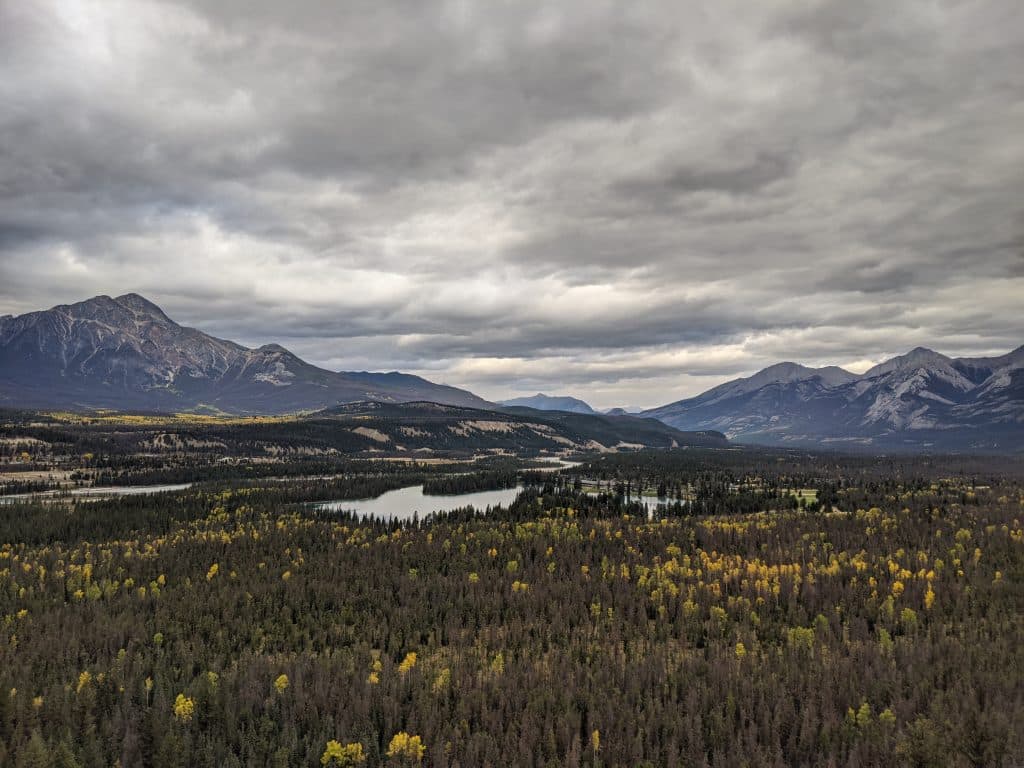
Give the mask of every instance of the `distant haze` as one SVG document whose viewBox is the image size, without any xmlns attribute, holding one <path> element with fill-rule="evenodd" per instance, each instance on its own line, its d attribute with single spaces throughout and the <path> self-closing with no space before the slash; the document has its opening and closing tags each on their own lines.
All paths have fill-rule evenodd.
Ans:
<svg viewBox="0 0 1024 768">
<path fill-rule="evenodd" d="M 0 1 L 0 314 L 18 314 L 96 295 L 145 294 L 180 322 L 254 347 L 273 341 L 330 370 L 399 370 L 465 388 L 493 401 L 544 392 L 580 397 L 596 408 L 662 405 L 784 360 L 859 372 L 921 344 L 955 357 L 1002 354 L 1024 342 L 1024 29 L 1017 0 L 978 3 L 807 1 L 460 3 L 83 0 Z"/>
</svg>

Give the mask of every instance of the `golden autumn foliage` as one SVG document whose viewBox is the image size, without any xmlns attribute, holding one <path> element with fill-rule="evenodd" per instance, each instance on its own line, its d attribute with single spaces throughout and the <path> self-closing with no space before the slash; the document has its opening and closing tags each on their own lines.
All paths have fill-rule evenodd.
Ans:
<svg viewBox="0 0 1024 768">
<path fill-rule="evenodd" d="M 353 768 L 366 762 L 366 757 L 361 743 L 342 744 L 335 740 L 329 740 L 319 762 L 324 766 L 332 766 L 338 768 Z"/>
<path fill-rule="evenodd" d="M 426 752 L 426 748 L 422 741 L 419 735 L 411 735 L 403 731 L 395 734 L 390 741 L 386 753 L 389 758 L 397 758 L 404 761 L 419 764 L 422 760 Z"/>
<path fill-rule="evenodd" d="M 433 692 L 436 694 L 441 694 L 449 689 L 451 682 L 451 669 L 445 668 L 440 671 L 435 678 L 432 687 Z"/>
<path fill-rule="evenodd" d="M 183 693 L 179 693 L 176 697 L 173 706 L 173 712 L 176 719 L 180 722 L 186 723 L 191 721 L 195 713 L 195 703 L 194 699 L 187 697 Z"/>
<path fill-rule="evenodd" d="M 92 682 L 92 675 L 87 669 L 79 675 L 76 687 L 76 693 L 82 693 L 87 688 L 89 687 Z"/>
<path fill-rule="evenodd" d="M 401 675 L 407 675 L 412 669 L 416 667 L 417 661 L 417 652 L 408 652 L 398 667 L 398 670 Z"/>
</svg>

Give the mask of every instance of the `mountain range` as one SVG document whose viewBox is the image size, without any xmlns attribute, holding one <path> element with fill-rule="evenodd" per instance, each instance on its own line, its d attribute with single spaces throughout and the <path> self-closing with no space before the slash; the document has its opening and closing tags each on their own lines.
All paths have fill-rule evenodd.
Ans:
<svg viewBox="0 0 1024 768">
<path fill-rule="evenodd" d="M 952 358 L 922 347 L 882 363 L 859 375 L 837 367 L 811 368 L 791 362 L 776 364 L 751 376 L 724 383 L 700 395 L 641 412 L 680 429 L 719 430 L 736 441 L 771 445 L 822 446 L 892 450 L 933 450 L 1024 451 L 1024 346 L 1005 355 L 991 358 Z"/>
<path fill-rule="evenodd" d="M 424 400 L 465 407 L 486 408 L 491 404 L 469 392 L 402 373 L 332 372 L 307 363 L 280 345 L 270 344 L 253 349 L 175 323 L 155 304 L 135 293 L 116 297 L 100 296 L 78 303 L 13 317 L 0 317 L 0 405 L 30 408 L 109 409 L 163 411 L 209 410 L 235 414 L 270 414 L 320 409 L 351 401 L 403 402 Z"/>
<path fill-rule="evenodd" d="M 550 396 L 540 393 L 532 396 L 515 398 L 498 402 L 501 406 L 526 407 L 544 411 L 561 411 L 573 413 L 592 414 L 598 413 L 589 404 L 582 400 L 571 396 Z"/>
<path fill-rule="evenodd" d="M 15 317 L 0 316 L 0 407 L 88 410 L 204 411 L 243 415 L 310 412 L 356 402 L 402 403 L 427 402 L 472 409 L 596 416 L 594 409 L 577 397 L 538 395 L 493 404 L 467 391 L 403 373 L 334 372 L 312 365 L 275 343 L 253 349 L 177 324 L 155 304 L 136 293 L 113 298 L 104 296 Z M 952 358 L 922 347 L 857 374 L 836 367 L 812 368 L 787 361 L 690 397 L 628 417 L 635 432 L 653 419 L 685 432 L 720 432 L 737 441 L 759 444 L 890 450 L 969 450 L 1024 451 L 1024 346 L 1003 356 L 988 358 Z M 627 419 L 622 409 L 613 409 L 601 419 Z"/>
</svg>

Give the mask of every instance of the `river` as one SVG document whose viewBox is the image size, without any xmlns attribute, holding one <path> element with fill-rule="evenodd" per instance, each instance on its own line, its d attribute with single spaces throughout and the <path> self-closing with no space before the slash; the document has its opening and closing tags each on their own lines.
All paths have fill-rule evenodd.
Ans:
<svg viewBox="0 0 1024 768">
<path fill-rule="evenodd" d="M 137 486 L 122 486 L 67 488 L 27 494 L 0 495 L 0 504 L 11 504 L 32 501 L 51 501 L 72 498 L 105 499 L 120 496 L 145 495 L 184 490 L 191 487 L 192 483 Z"/>
</svg>

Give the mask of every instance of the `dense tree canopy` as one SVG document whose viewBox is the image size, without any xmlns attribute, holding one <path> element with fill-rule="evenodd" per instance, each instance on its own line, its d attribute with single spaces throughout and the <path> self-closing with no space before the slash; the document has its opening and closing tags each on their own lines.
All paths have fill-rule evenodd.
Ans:
<svg viewBox="0 0 1024 768">
<path fill-rule="evenodd" d="M 424 468 L 271 484 L 209 485 L 174 494 L 93 502 L 0 506 L 0 764 L 96 767 L 387 765 L 475 766 L 1013 766 L 1024 762 L 1024 528 L 1024 485 L 1008 471 L 966 475 L 918 461 L 895 470 L 857 460 L 757 466 L 728 457 L 705 461 L 674 452 L 609 458 L 558 474 L 536 475 L 512 508 L 485 515 L 466 510 L 415 522 L 376 522 L 320 513 L 298 502 L 333 495 L 343 498 L 431 478 Z M 648 519 L 625 485 L 637 492 L 664 486 L 668 497 L 685 500 Z M 506 477 L 486 474 L 450 482 L 472 487 Z"/>
</svg>

